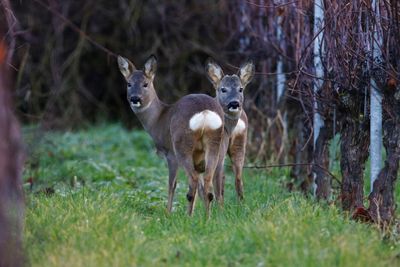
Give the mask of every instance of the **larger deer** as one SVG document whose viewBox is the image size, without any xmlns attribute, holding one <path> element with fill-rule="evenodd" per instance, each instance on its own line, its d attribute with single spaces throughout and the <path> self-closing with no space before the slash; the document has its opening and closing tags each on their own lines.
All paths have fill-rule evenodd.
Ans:
<svg viewBox="0 0 400 267">
<path fill-rule="evenodd" d="M 137 70 L 132 62 L 125 58 L 118 56 L 118 63 L 119 68 L 127 83 L 127 99 L 131 108 L 154 141 L 157 151 L 166 157 L 169 170 L 168 211 L 171 212 L 176 184 L 177 167 L 182 166 L 189 180 L 189 189 L 187 194 L 188 206 L 188 214 L 192 215 L 194 208 L 200 173 L 204 173 L 204 185 L 206 214 L 209 218 L 210 205 L 213 198 L 212 188 L 213 178 L 218 162 L 220 145 L 222 140 L 224 114 L 222 108 L 212 97 L 202 94 L 193 94 L 183 97 L 174 104 L 170 105 L 163 103 L 158 97 L 153 85 L 157 64 L 155 57 L 151 56 L 146 62 L 143 70 Z"/>
<path fill-rule="evenodd" d="M 226 154 L 230 155 L 235 175 L 235 187 L 239 200 L 243 200 L 243 188 L 242 173 L 245 157 L 248 123 L 247 116 L 243 108 L 244 97 L 243 92 L 248 83 L 253 79 L 255 69 L 253 63 L 249 62 L 241 66 L 237 74 L 229 75 L 225 75 L 219 65 L 211 60 L 206 63 L 206 70 L 207 76 L 213 85 L 216 91 L 216 99 L 224 110 L 224 135 L 221 147 L 219 162 L 214 177 L 216 197 L 219 203 L 223 205 L 225 177 L 223 170 L 224 166 L 224 159 Z"/>
</svg>

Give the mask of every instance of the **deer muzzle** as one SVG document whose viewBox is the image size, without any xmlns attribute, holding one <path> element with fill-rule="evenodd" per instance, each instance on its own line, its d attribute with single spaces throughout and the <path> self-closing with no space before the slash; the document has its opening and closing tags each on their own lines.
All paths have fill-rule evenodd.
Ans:
<svg viewBox="0 0 400 267">
<path fill-rule="evenodd" d="M 131 96 L 130 99 L 130 103 L 132 107 L 141 107 L 142 103 L 141 102 L 141 98 L 137 96 Z"/>
<path fill-rule="evenodd" d="M 228 105 L 228 110 L 231 112 L 239 112 L 240 108 L 240 103 L 237 101 L 231 101 Z"/>
</svg>

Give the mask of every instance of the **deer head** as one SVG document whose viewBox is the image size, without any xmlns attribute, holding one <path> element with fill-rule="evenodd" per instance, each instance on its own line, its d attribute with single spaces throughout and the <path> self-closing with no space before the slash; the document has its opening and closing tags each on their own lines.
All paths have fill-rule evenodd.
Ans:
<svg viewBox="0 0 400 267">
<path fill-rule="evenodd" d="M 147 60 L 144 66 L 144 70 L 137 70 L 133 63 L 127 59 L 121 56 L 118 56 L 118 64 L 120 71 L 124 77 L 127 83 L 127 99 L 132 110 L 136 113 L 146 110 L 157 96 L 153 83 L 157 66 L 157 61 L 154 56 L 150 56 Z"/>
<path fill-rule="evenodd" d="M 207 76 L 213 85 L 216 91 L 217 98 L 225 113 L 231 117 L 235 118 L 239 117 L 242 109 L 244 97 L 243 92 L 246 86 L 252 79 L 254 75 L 254 64 L 250 62 L 243 64 L 240 68 L 237 74 L 229 75 L 224 75 L 224 74 L 220 66 L 212 60 L 208 60 L 206 64 L 206 70 Z"/>
</svg>

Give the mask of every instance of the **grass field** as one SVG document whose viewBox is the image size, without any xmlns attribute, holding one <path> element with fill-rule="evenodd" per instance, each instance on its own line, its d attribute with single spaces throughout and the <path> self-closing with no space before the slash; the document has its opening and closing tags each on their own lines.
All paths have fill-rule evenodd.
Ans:
<svg viewBox="0 0 400 267">
<path fill-rule="evenodd" d="M 245 170 L 245 202 L 241 205 L 235 198 L 232 174 L 228 172 L 225 207 L 222 211 L 214 205 L 210 221 L 206 221 L 202 205 L 199 201 L 192 219 L 186 215 L 186 204 L 187 180 L 180 171 L 173 212 L 170 216 L 165 210 L 167 195 L 167 169 L 163 159 L 156 156 L 150 139 L 143 131 L 128 131 L 117 125 L 104 125 L 73 133 L 48 133 L 40 141 L 35 143 L 24 173 L 24 179 L 33 178 L 33 189 L 26 188 L 26 219 L 24 235 L 25 245 L 31 266 L 364 266 L 400 266 L 400 241 L 394 237 L 387 239 L 373 226 L 357 223 L 348 219 L 337 206 L 320 204 L 297 193 L 288 193 L 284 186 L 289 170 L 277 169 L 267 171 Z M 32 129 L 25 128 L 26 144 L 33 143 Z"/>
</svg>

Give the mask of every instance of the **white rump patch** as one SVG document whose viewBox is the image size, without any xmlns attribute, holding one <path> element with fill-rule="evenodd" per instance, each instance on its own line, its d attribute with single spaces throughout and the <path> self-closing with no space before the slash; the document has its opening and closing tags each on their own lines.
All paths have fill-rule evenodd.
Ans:
<svg viewBox="0 0 400 267">
<path fill-rule="evenodd" d="M 193 115 L 189 122 L 189 126 L 191 130 L 195 131 L 200 130 L 204 130 L 205 128 L 214 130 L 220 128 L 222 125 L 222 121 L 219 115 L 216 113 L 212 111 L 208 110 L 204 110 L 204 111 L 197 113 Z"/>
<path fill-rule="evenodd" d="M 241 133 L 245 131 L 246 127 L 245 122 L 241 119 L 239 119 L 236 126 L 235 127 L 233 131 L 233 135 L 241 134 Z"/>
</svg>

